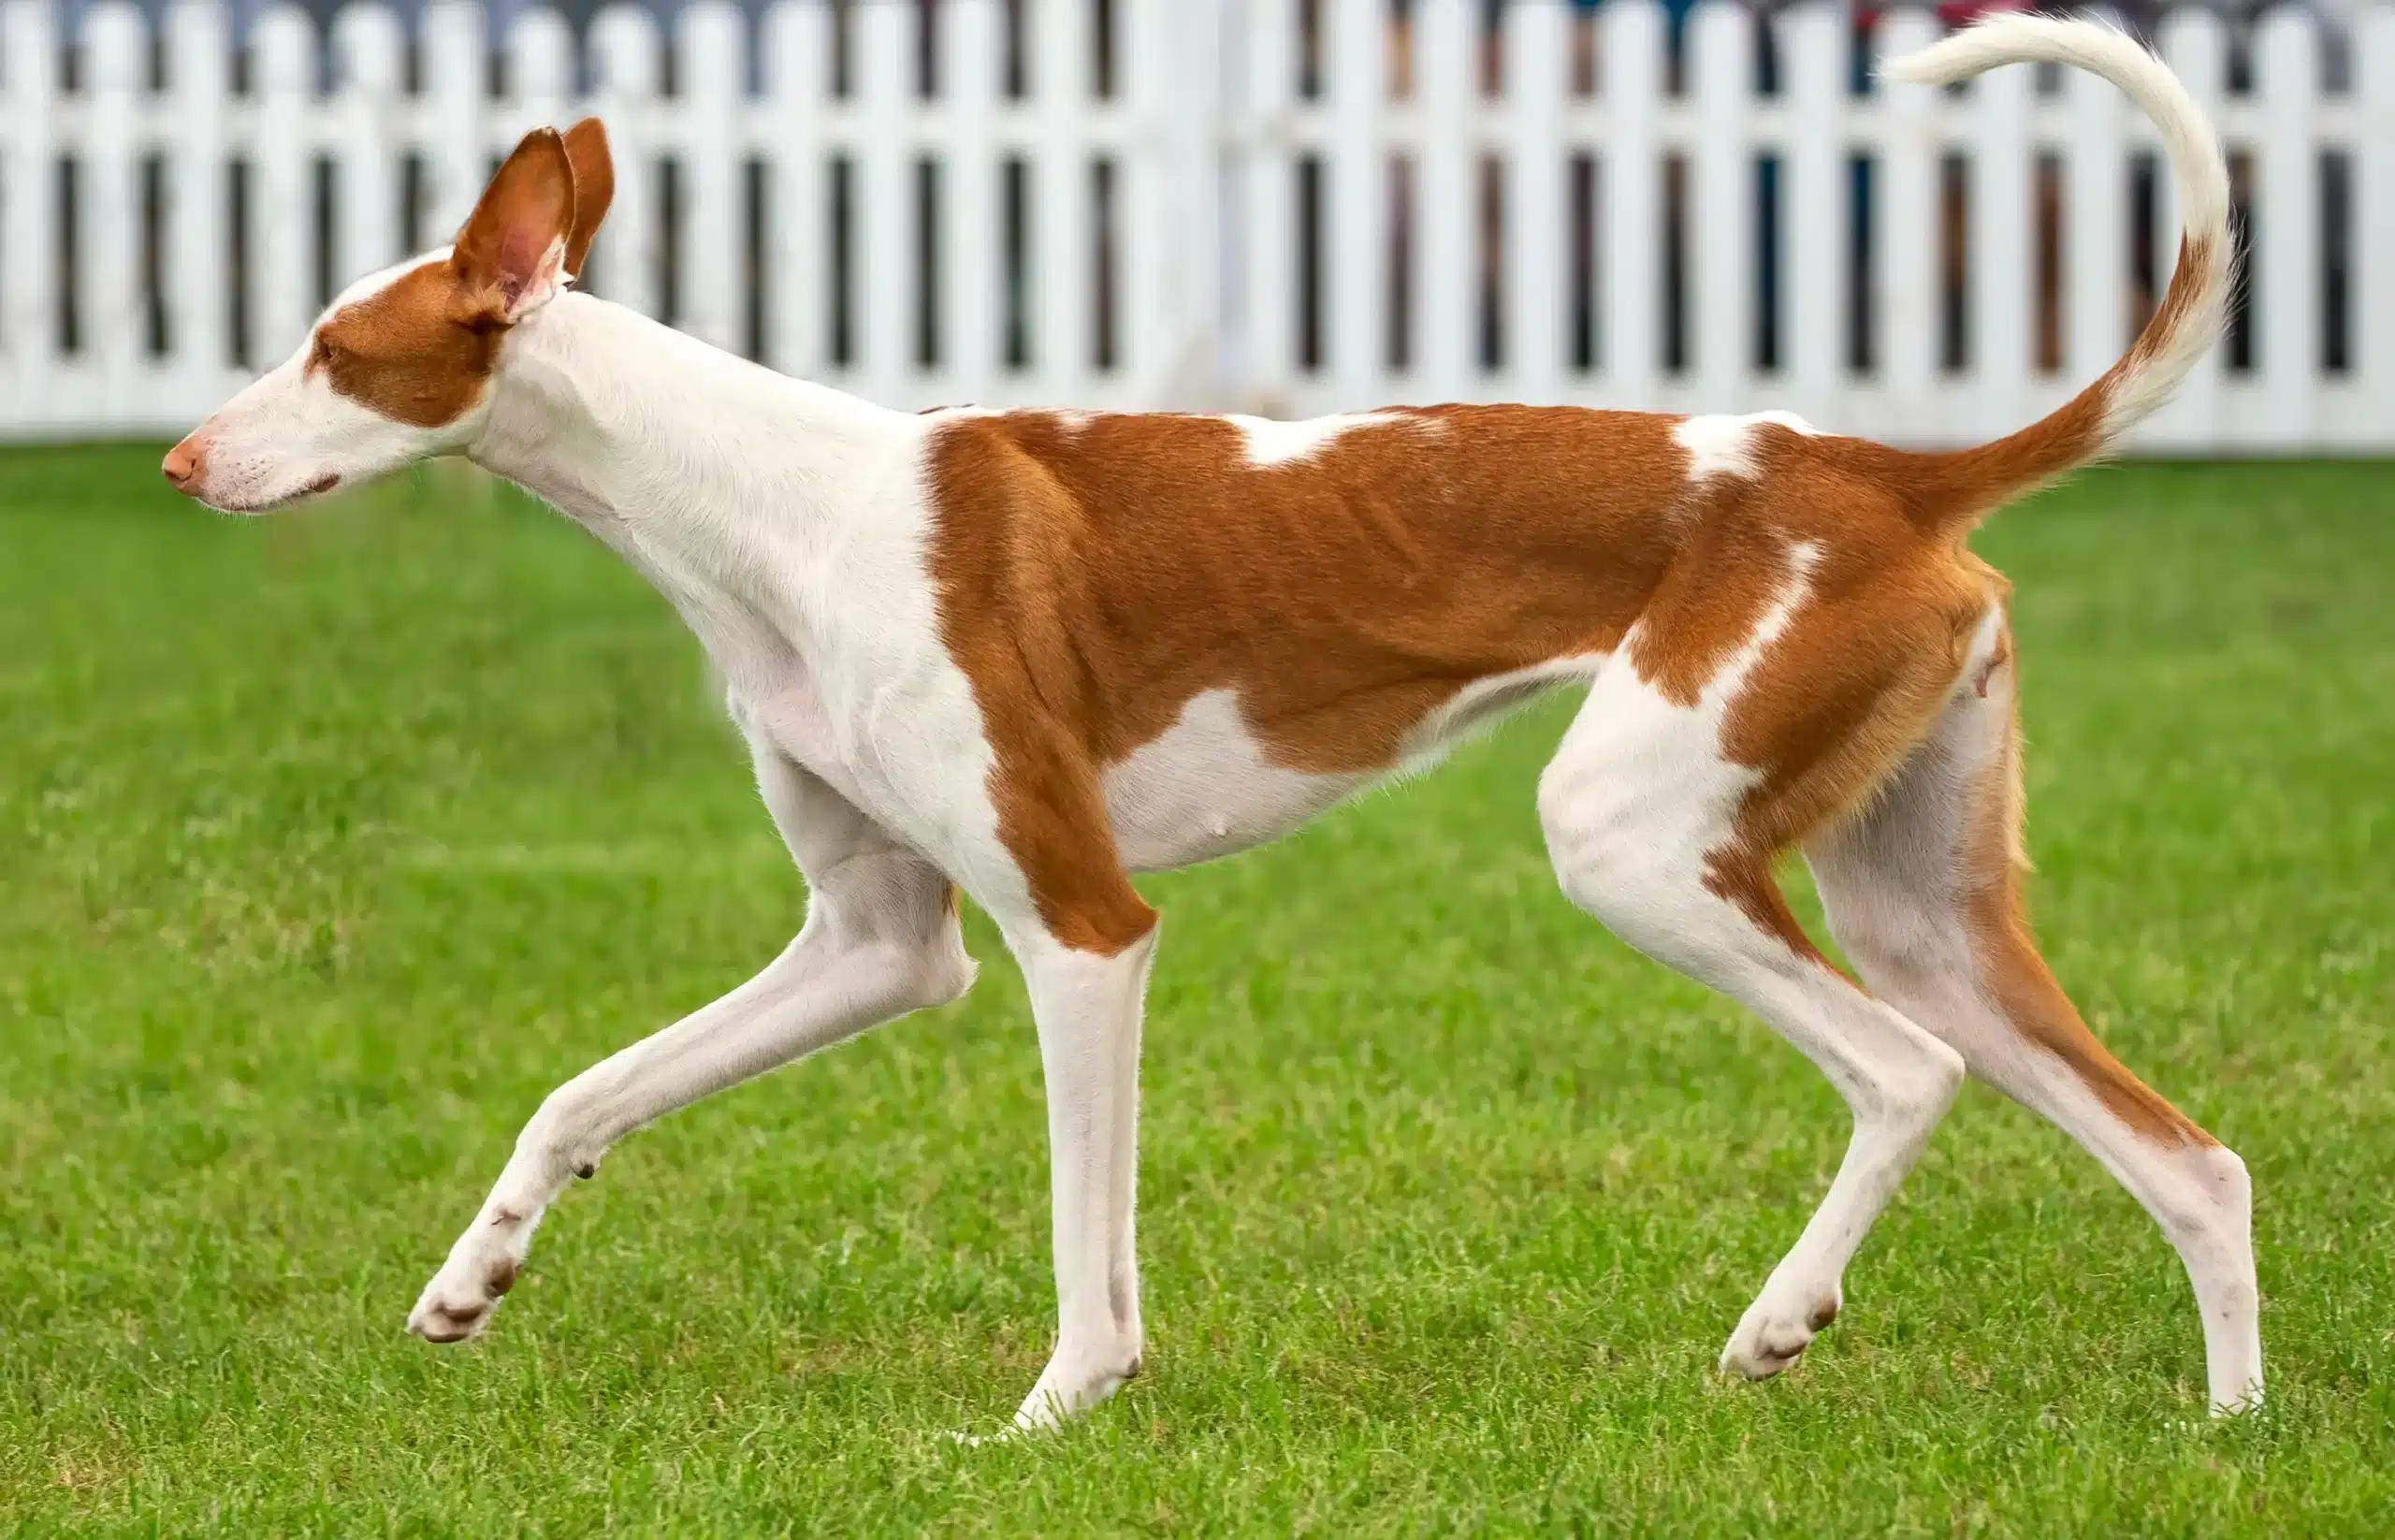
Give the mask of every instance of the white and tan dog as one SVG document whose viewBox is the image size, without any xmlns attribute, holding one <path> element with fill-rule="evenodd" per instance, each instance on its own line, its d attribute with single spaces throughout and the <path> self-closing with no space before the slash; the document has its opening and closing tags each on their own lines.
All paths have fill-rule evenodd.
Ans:
<svg viewBox="0 0 2395 1540">
<path fill-rule="evenodd" d="M 296 356 L 241 393 L 167 456 L 168 479 L 214 508 L 255 513 L 435 455 L 461 453 L 564 509 L 651 578 L 721 665 L 763 794 L 811 893 L 805 928 L 753 981 L 559 1087 L 531 1118 L 486 1201 L 422 1294 L 408 1324 L 436 1343 L 472 1336 L 515 1280 L 545 1207 L 626 1133 L 718 1089 L 967 990 L 976 970 L 959 940 L 958 889 L 991 913 L 1026 976 L 1048 1085 L 1058 1342 L 1016 1417 L 1032 1427 L 1092 1405 L 1138 1372 L 1143 1344 L 1133 1222 L 1140 1015 L 1157 921 L 1125 875 L 1218 857 L 1278 836 L 1361 788 L 1430 763 L 1459 738 L 1550 687 L 1585 683 L 1589 696 L 1539 784 L 1538 809 L 1562 890 L 1635 948 L 1749 1006 L 1826 1072 L 1852 1109 L 1852 1140 L 1823 1201 L 1727 1341 L 1721 1367 L 1758 1379 L 1786 1368 L 1839 1311 L 1843 1270 L 1970 1070 L 2063 1126 L 2144 1204 L 2184 1259 L 2201 1314 L 2214 1409 L 2253 1405 L 2263 1382 L 2243 1162 L 2131 1075 L 2092 1037 L 2035 950 L 2022 903 L 2020 753 L 2003 580 L 1966 550 L 1966 535 L 2005 500 L 2097 457 L 2164 400 L 2214 337 L 2231 275 L 2227 179 L 2217 142 L 2176 80 L 2134 42 L 2092 25 L 2011 16 L 1961 34 L 1894 66 L 1904 79 L 1948 83 L 2010 61 L 2065 61 L 2114 81 L 2150 116 L 2168 149 L 2187 225 L 2167 297 L 2127 355 L 2064 409 L 2004 440 L 1933 455 L 1820 434 L 1784 414 L 1729 419 L 1508 406 L 1394 410 L 1311 421 L 961 410 L 911 416 L 770 372 L 570 288 L 609 203 L 613 174 L 600 124 L 530 134 L 498 171 L 453 247 L 363 280 L 335 300 Z M 1809 858 L 1861 988 L 1819 952 L 1784 906 L 1770 863 L 1793 846 Z"/>
</svg>

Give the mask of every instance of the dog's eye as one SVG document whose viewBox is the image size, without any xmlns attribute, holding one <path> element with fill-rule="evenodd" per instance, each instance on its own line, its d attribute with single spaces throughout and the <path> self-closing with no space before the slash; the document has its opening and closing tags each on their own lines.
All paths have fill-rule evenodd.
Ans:
<svg viewBox="0 0 2395 1540">
<path fill-rule="evenodd" d="M 312 340 L 307 367 L 310 371 L 331 368 L 341 355 L 339 345 L 321 333 L 317 333 Z"/>
</svg>

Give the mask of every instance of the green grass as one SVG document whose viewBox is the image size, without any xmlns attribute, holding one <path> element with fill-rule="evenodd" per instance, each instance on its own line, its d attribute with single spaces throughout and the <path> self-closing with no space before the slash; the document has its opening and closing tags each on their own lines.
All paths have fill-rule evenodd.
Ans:
<svg viewBox="0 0 2395 1540">
<path fill-rule="evenodd" d="M 1848 1275 L 1849 1309 L 1796 1371 L 1763 1387 L 1715 1380 L 1718 1345 L 1824 1187 L 1848 1127 L 1831 1088 L 1759 1024 L 1626 952 L 1556 895 L 1536 838 L 1530 790 L 1569 704 L 1543 708 L 1428 782 L 1367 800 L 1273 850 L 1144 885 L 1168 918 L 1150 1011 L 1142 1180 L 1149 1373 L 1058 1438 L 967 1449 L 948 1430 L 996 1428 L 1040 1368 L 1052 1322 L 1039 1072 L 1019 980 L 978 919 L 983 983 L 969 999 L 717 1098 L 632 1140 L 557 1210 L 488 1339 L 458 1351 L 404 1337 L 404 1313 L 550 1085 L 747 977 L 798 924 L 804 900 L 674 617 L 635 578 L 564 521 L 430 477 L 275 522 L 220 522 L 173 501 L 131 449 L 0 456 L 0 1531 L 303 1533 L 1416 1532 L 2383 1534 L 2395 1499 L 2395 884 L 2386 864 L 2395 756 L 2395 469 L 2288 466 L 2113 470 L 2004 516 L 1980 544 L 2019 584 L 2040 923 L 2056 969 L 2123 1058 L 2244 1155 L 2255 1175 L 2272 1404 L 2259 1418 L 2206 1425 L 2199 1327 L 2179 1265 L 2150 1223 L 2075 1146 L 1988 1092 L 1969 1090 Z"/>
</svg>

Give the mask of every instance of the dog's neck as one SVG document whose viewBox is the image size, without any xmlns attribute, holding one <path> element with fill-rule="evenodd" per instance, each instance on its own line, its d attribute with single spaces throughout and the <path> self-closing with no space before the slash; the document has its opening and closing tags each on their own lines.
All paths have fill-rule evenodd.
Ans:
<svg viewBox="0 0 2395 1540">
<path fill-rule="evenodd" d="M 908 459 L 893 452 L 915 420 L 829 388 L 777 374 L 604 300 L 569 291 L 523 320 L 509 336 L 486 425 L 468 453 L 475 462 L 558 506 L 616 549 L 657 585 L 737 680 L 745 660 L 772 667 L 765 655 L 788 648 L 793 611 L 808 607 L 791 582 L 835 582 L 828 556 L 849 534 L 839 527 L 871 503 L 871 492 Z"/>
<path fill-rule="evenodd" d="M 469 453 L 473 459 L 602 530 L 613 524 L 670 540 L 671 527 L 695 519 L 715 527 L 729 516 L 806 522 L 884 462 L 882 452 L 905 417 L 841 392 L 778 374 L 604 300 L 569 291 L 522 321 L 508 337 L 487 422 Z"/>
</svg>

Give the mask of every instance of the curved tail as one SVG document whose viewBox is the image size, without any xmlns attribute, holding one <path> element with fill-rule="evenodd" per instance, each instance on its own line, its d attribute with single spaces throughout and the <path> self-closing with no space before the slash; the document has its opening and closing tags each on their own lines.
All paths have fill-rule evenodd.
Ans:
<svg viewBox="0 0 2395 1540">
<path fill-rule="evenodd" d="M 1970 524 L 2013 495 L 2106 454 L 2130 428 L 2164 405 L 2211 344 L 2220 328 L 2233 277 L 2228 175 L 2218 141 L 2198 107 L 2168 66 L 2134 40 L 2106 24 L 2010 13 L 1989 20 L 1884 66 L 1889 79 L 1939 85 L 1960 81 L 1999 65 L 2018 62 L 2054 62 L 2087 69 L 2119 87 L 2155 125 L 2171 167 L 2183 224 L 2177 265 L 2161 302 L 2129 349 L 2107 372 L 2052 414 L 2012 434 L 1967 450 L 1919 457 L 1923 517 L 1943 528 Z"/>
</svg>

